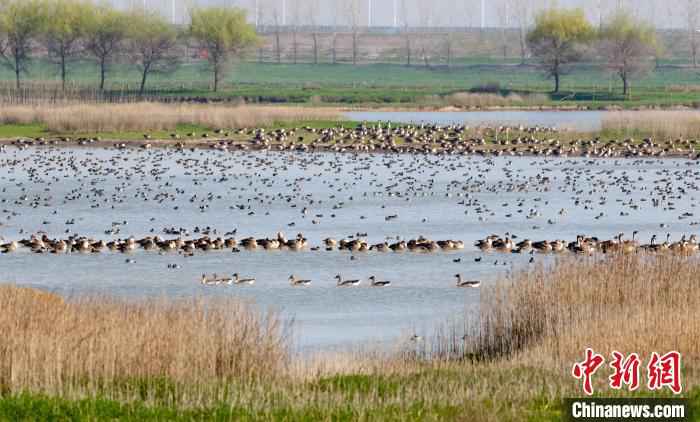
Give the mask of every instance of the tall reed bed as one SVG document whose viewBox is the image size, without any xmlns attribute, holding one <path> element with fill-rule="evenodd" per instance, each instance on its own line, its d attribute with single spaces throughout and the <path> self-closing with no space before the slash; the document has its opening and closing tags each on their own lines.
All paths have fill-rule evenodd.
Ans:
<svg viewBox="0 0 700 422">
<path fill-rule="evenodd" d="M 608 355 L 615 350 L 625 353 L 635 352 L 647 357 L 653 352 L 663 353 L 673 350 L 682 352 L 687 364 L 696 365 L 700 356 L 700 320 L 697 316 L 697 310 L 700 306 L 700 293 L 697 284 L 700 279 L 700 262 L 685 257 L 667 256 L 621 256 L 616 258 L 579 260 L 563 259 L 547 270 L 543 267 L 517 274 L 482 292 L 478 335 L 472 339 L 473 351 L 487 358 L 512 357 L 536 361 L 547 367 L 560 368 L 580 359 L 587 347 Z"/>
<path fill-rule="evenodd" d="M 241 105 L 237 106 L 178 104 L 165 104 L 144 102 L 125 104 L 81 104 L 22 106 L 8 106 L 0 108 L 0 124 L 41 124 L 46 126 L 48 130 L 58 132 L 120 132 L 173 130 L 179 125 L 197 125 L 210 128 L 233 128 L 261 126 L 282 122 L 325 120 L 337 120 L 341 118 L 337 110 L 327 109 Z"/>
<path fill-rule="evenodd" d="M 201 300 L 146 300 L 134 302 L 98 297 L 84 297 L 65 301 L 54 295 L 8 285 L 0 288 L 0 393 L 14 393 L 26 390 L 54 394 L 76 391 L 98 392 L 107 386 L 113 386 L 121 382 L 165 380 L 192 386 L 270 378 L 286 369 L 289 357 L 287 327 L 274 314 L 262 313 L 247 304 L 235 299 Z"/>
<path fill-rule="evenodd" d="M 666 139 L 686 138 L 696 139 L 700 138 L 700 111 L 690 110 L 660 110 L 656 111 L 625 111 L 605 112 L 602 124 L 604 130 L 618 132 L 630 135 L 640 134 Z"/>
<path fill-rule="evenodd" d="M 543 94 L 521 94 L 511 93 L 506 95 L 502 95 L 497 93 L 482 93 L 461 92 L 443 96 L 426 96 L 419 100 L 422 105 L 438 106 L 467 107 L 481 108 L 496 107 L 514 107 L 543 105 L 549 103 L 549 98 Z"/>
</svg>

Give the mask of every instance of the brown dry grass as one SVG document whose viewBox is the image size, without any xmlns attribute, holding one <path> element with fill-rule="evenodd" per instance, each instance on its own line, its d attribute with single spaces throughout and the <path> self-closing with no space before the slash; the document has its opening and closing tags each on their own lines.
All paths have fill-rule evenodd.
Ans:
<svg viewBox="0 0 700 422">
<path fill-rule="evenodd" d="M 633 135 L 639 133 L 657 138 L 686 138 L 696 139 L 700 137 L 700 111 L 690 110 L 674 110 L 660 111 L 626 111 L 608 112 L 604 114 L 603 121 L 603 130 L 619 132 Z"/>
<path fill-rule="evenodd" d="M 0 287 L 0 374 L 0 391 L 38 391 L 54 393 L 75 389 L 94 391 L 102 384 L 131 379 L 165 379 L 194 385 L 227 380 L 264 378 L 284 369 L 287 364 L 288 352 L 284 325 L 273 315 L 263 315 L 239 300 L 154 300 L 131 302 L 97 297 L 63 301 L 53 295 L 7 285 Z"/>
<path fill-rule="evenodd" d="M 697 288 L 697 282 L 700 278 L 700 262 L 683 257 L 667 256 L 621 256 L 602 260 L 561 260 L 548 270 L 542 267 L 532 271 L 521 273 L 482 291 L 480 322 L 480 335 L 473 339 L 474 351 L 491 358 L 509 357 L 520 363 L 561 371 L 569 370 L 572 363 L 581 359 L 587 346 L 608 357 L 615 350 L 625 353 L 636 352 L 645 359 L 653 352 L 665 353 L 674 349 L 682 353 L 686 370 L 696 368 L 700 358 L 700 321 L 695 314 L 700 305 L 700 292 Z M 697 379 L 691 378 L 685 381 L 697 386 Z"/>
<path fill-rule="evenodd" d="M 420 102 L 423 105 L 427 105 L 445 107 L 447 106 L 465 108 L 482 108 L 505 107 L 513 107 L 532 106 L 545 104 L 550 100 L 545 94 L 533 94 L 523 95 L 512 93 L 504 96 L 499 94 L 491 93 L 481 93 L 459 92 L 444 97 L 438 96 L 427 96 L 422 98 Z"/>
<path fill-rule="evenodd" d="M 46 126 L 48 130 L 58 132 L 121 132 L 174 130 L 179 125 L 196 125 L 209 128 L 233 128 L 263 126 L 284 122 L 328 120 L 341 120 L 340 115 L 337 110 L 322 108 L 282 107 L 242 105 L 238 106 L 144 103 L 123 104 L 92 104 L 21 106 L 3 106 L 0 110 L 0 124 L 41 124 Z"/>
</svg>

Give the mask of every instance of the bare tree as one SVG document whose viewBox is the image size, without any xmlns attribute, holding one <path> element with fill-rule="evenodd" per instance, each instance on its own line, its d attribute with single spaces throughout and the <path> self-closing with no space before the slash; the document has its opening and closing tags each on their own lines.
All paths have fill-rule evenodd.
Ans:
<svg viewBox="0 0 700 422">
<path fill-rule="evenodd" d="M 291 2 L 292 12 L 291 21 L 291 25 L 290 29 L 292 37 L 292 56 L 293 64 L 297 64 L 298 60 L 298 56 L 299 44 L 298 40 L 299 28 L 301 24 L 302 13 L 301 12 L 301 0 L 287 0 Z"/>
<path fill-rule="evenodd" d="M 318 0 L 307 0 L 307 10 L 306 14 L 311 28 L 312 46 L 313 50 L 314 64 L 319 64 L 319 33 L 317 28 L 318 24 L 318 14 L 320 5 Z"/>
<path fill-rule="evenodd" d="M 511 8 L 518 31 L 518 37 L 520 52 L 521 64 L 525 64 L 528 54 L 527 37 L 527 33 L 532 22 L 532 17 L 533 5 L 531 0 L 507 0 L 511 2 Z"/>
<path fill-rule="evenodd" d="M 15 0 L 0 3 L 0 54 L 1 64 L 12 70 L 15 74 L 16 86 L 18 90 L 21 86 L 21 74 L 27 72 L 27 67 L 35 38 L 39 36 L 45 20 L 43 6 L 40 1 L 36 0 L 19 1 Z"/>
<path fill-rule="evenodd" d="M 402 34 L 404 38 L 405 43 L 406 55 L 406 65 L 411 67 L 412 50 L 411 40 L 412 42 L 412 36 L 409 24 L 408 8 L 406 6 L 406 2 L 409 0 L 402 0 L 401 5 L 401 14 L 403 27 Z"/>
<path fill-rule="evenodd" d="M 281 28 L 280 23 L 279 12 L 277 8 L 273 8 L 272 17 L 273 28 L 274 44 L 274 52 L 276 59 L 276 61 L 279 65 L 281 62 Z"/>
<path fill-rule="evenodd" d="M 359 36 L 361 25 L 361 7 L 360 0 L 347 0 L 346 5 L 346 13 L 352 36 L 352 61 L 353 65 L 357 64 L 359 52 Z"/>
<path fill-rule="evenodd" d="M 424 0 L 416 0 L 416 8 L 419 16 L 419 25 L 423 31 L 424 30 L 432 25 L 434 17 L 434 5 Z M 421 37 L 421 56 L 426 67 L 430 67 L 430 60 L 431 58 L 430 53 L 432 50 L 432 41 L 431 37 L 426 35 L 426 36 Z"/>
<path fill-rule="evenodd" d="M 86 43 L 86 50 L 98 63 L 100 71 L 100 81 L 99 86 L 100 90 L 104 90 L 107 71 L 109 67 L 119 54 L 125 37 L 126 37 L 128 24 L 125 14 L 105 5 L 90 9 L 93 13 L 88 23 L 85 35 Z"/>
<path fill-rule="evenodd" d="M 178 36 L 177 30 L 158 13 L 139 10 L 133 12 L 128 16 L 129 24 L 127 35 L 127 58 L 139 68 L 142 76 L 139 93 L 143 96 L 148 76 L 152 73 L 170 73 L 175 70 L 179 62 L 178 56 L 174 52 Z"/>
<path fill-rule="evenodd" d="M 256 13 L 257 13 L 255 21 L 258 22 L 258 26 L 255 28 L 256 32 L 265 33 L 267 29 L 265 25 L 266 9 L 265 1 L 258 0 L 257 7 Z M 265 44 L 262 42 L 260 42 L 257 47 L 258 63 L 262 63 L 264 59 L 264 50 Z"/>
<path fill-rule="evenodd" d="M 700 40 L 698 37 L 698 25 L 700 14 L 700 0 L 685 0 L 685 9 L 688 34 L 688 42 L 693 63 L 693 67 L 697 67 L 698 63 L 697 57 L 700 44 Z"/>
<path fill-rule="evenodd" d="M 644 74 L 652 68 L 649 58 L 653 56 L 656 45 L 655 32 L 653 28 L 634 18 L 623 11 L 613 16 L 603 27 L 600 34 L 601 38 L 601 52 L 607 60 L 609 69 L 618 75 L 623 83 L 623 95 L 628 96 L 630 92 L 630 82 L 633 77 Z"/>
</svg>

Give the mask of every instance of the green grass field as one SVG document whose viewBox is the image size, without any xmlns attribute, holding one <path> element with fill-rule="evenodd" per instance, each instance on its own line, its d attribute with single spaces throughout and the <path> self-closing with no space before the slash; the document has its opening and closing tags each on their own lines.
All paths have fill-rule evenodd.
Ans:
<svg viewBox="0 0 700 422">
<path fill-rule="evenodd" d="M 184 63 L 174 74 L 152 74 L 148 83 L 149 95 L 168 97 L 205 97 L 242 98 L 249 102 L 282 103 L 315 103 L 381 105 L 414 105 L 420 103 L 425 96 L 445 95 L 497 83 L 502 93 L 515 92 L 549 93 L 553 85 L 533 66 L 519 66 L 512 60 L 485 58 L 474 58 L 449 68 L 416 66 L 408 67 L 397 64 L 373 64 L 353 66 L 346 64 L 261 64 L 248 62 L 232 65 L 221 91 L 217 93 L 209 92 L 210 77 L 204 62 Z M 597 65 L 581 65 L 563 78 L 561 93 L 550 98 L 546 105 L 575 105 L 596 107 L 611 103 L 629 106 L 682 104 L 693 105 L 700 100 L 700 71 L 668 61 L 643 78 L 632 82 L 632 97 L 628 101 L 622 97 L 619 80 Z M 139 75 L 137 69 L 126 65 L 114 65 L 108 76 L 108 87 L 114 93 L 134 94 L 138 87 Z M 73 64 L 70 74 L 71 83 L 83 87 L 94 87 L 97 80 L 97 69 L 90 61 Z M 34 61 L 25 77 L 27 81 L 57 82 L 56 66 L 41 61 Z M 0 73 L 0 80 L 10 86 L 14 75 L 4 68 Z"/>
<path fill-rule="evenodd" d="M 255 385 L 261 392 L 260 399 L 250 403 L 241 402 L 232 390 L 230 401 L 221 401 L 218 405 L 182 407 L 174 406 L 165 398 L 142 398 L 131 400 L 117 400 L 99 396 L 72 399 L 27 393 L 0 397 L 0 420 L 151 420 L 188 421 L 196 420 L 277 421 L 316 421 L 320 420 L 349 421 L 361 420 L 410 421 L 462 420 L 466 417 L 474 421 L 562 421 L 565 413 L 563 401 L 567 397 L 579 394 L 550 391 L 551 385 L 559 383 L 550 375 L 528 367 L 511 370 L 472 371 L 431 369 L 409 375 L 394 376 L 353 374 L 330 376 L 300 385 L 288 386 L 284 389 Z M 511 394 L 499 393 L 498 398 L 471 392 L 474 387 L 496 388 L 478 380 L 476 376 L 489 376 L 514 390 Z M 693 421 L 700 420 L 700 388 L 685 393 Z M 522 378 L 532 381 L 536 379 L 550 386 L 532 384 L 528 390 Z M 599 397 L 630 397 L 630 395 L 606 394 Z M 275 390 L 274 394 L 263 393 L 266 387 Z M 631 397 L 643 397 L 640 393 Z"/>
</svg>

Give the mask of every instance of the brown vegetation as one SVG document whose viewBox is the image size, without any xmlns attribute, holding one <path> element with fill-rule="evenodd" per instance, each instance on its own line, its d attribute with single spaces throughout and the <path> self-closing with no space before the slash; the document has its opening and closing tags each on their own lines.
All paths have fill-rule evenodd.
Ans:
<svg viewBox="0 0 700 422">
<path fill-rule="evenodd" d="M 658 138 L 687 138 L 695 139 L 700 137 L 700 111 L 689 110 L 667 111 L 627 111 L 609 112 L 604 114 L 602 125 L 604 130 L 626 133 L 633 135 L 636 133 L 651 136 Z"/>
<path fill-rule="evenodd" d="M 16 392 L 25 390 L 58 393 L 73 390 L 97 391 L 101 385 L 124 380 L 143 380 L 166 379 L 195 385 L 234 379 L 241 380 L 269 377 L 286 367 L 288 354 L 285 328 L 274 315 L 260 313 L 238 300 L 153 300 L 133 302 L 97 297 L 63 301 L 51 294 L 5 285 L 0 288 L 0 368 L 0 391 Z"/>
<path fill-rule="evenodd" d="M 238 106 L 141 103 L 126 104 L 45 105 L 39 106 L 8 106 L 0 108 L 0 124 L 44 124 L 48 130 L 56 132 L 114 132 L 175 130 L 178 125 L 197 125 L 209 128 L 225 128 L 258 127 L 283 122 L 322 120 L 339 120 L 341 115 L 334 109 L 324 109 L 243 105 Z"/>
<path fill-rule="evenodd" d="M 533 365 L 566 374 L 574 362 L 581 360 L 587 347 L 609 357 L 613 350 L 626 354 L 636 352 L 645 360 L 653 352 L 665 353 L 673 350 L 681 352 L 686 375 L 692 373 L 697 366 L 700 355 L 700 321 L 696 316 L 696 310 L 700 305 L 700 293 L 696 284 L 700 277 L 700 263 L 681 256 L 638 256 L 618 256 L 604 259 L 590 258 L 573 261 L 564 258 L 550 268 L 540 267 L 532 271 L 520 273 L 483 290 L 481 300 L 479 334 L 470 339 L 469 349 L 481 357 L 491 359 L 509 358 L 526 365 Z M 685 382 L 690 386 L 697 385 L 697 379 L 687 375 Z"/>
</svg>

